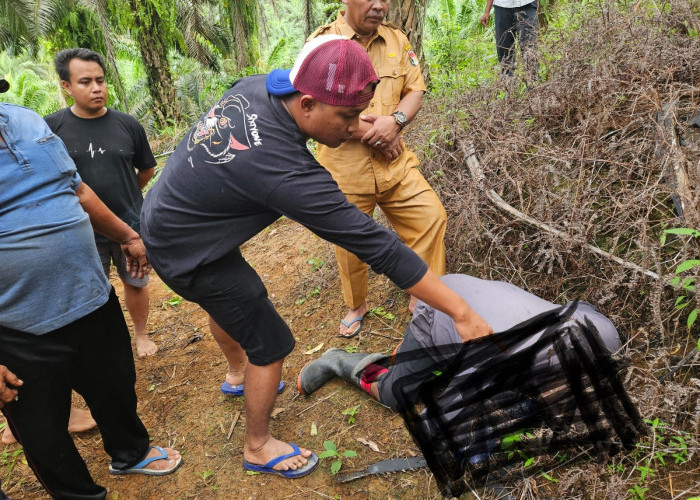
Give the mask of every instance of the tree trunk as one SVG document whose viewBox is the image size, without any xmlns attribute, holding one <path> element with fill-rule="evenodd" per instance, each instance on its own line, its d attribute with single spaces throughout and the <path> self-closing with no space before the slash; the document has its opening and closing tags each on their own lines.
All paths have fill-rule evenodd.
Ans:
<svg viewBox="0 0 700 500">
<path fill-rule="evenodd" d="M 547 27 L 548 21 L 547 13 L 553 10 L 556 0 L 538 0 L 538 9 L 537 13 L 539 28 Z"/>
<path fill-rule="evenodd" d="M 387 17 L 388 21 L 398 26 L 405 32 L 412 47 L 418 57 L 420 68 L 422 68 L 423 76 L 426 82 L 429 82 L 429 77 L 428 70 L 422 48 L 424 26 L 428 0 L 391 0 L 390 8 Z"/>
<path fill-rule="evenodd" d="M 146 71 L 149 92 L 153 101 L 153 111 L 158 128 L 164 127 L 173 122 L 179 122 L 181 118 L 180 111 L 177 105 L 176 94 L 167 57 L 168 49 L 162 36 L 164 32 L 163 23 L 154 5 L 148 0 L 129 0 L 132 8 L 134 25 L 141 54 Z"/>
<path fill-rule="evenodd" d="M 422 51 L 423 32 L 428 0 L 392 0 L 387 17 L 388 21 L 393 23 L 400 27 L 406 34 L 414 50 L 418 56 L 422 67 L 424 58 Z"/>
<path fill-rule="evenodd" d="M 105 58 L 109 76 L 115 87 L 117 96 L 119 100 L 121 110 L 127 112 L 129 108 L 127 98 L 116 63 L 116 58 L 112 38 L 111 28 L 107 19 L 107 9 L 106 0 L 93 0 L 92 3 L 100 25 L 105 48 Z"/>
<path fill-rule="evenodd" d="M 256 65 L 260 58 L 260 51 L 258 31 L 258 5 L 257 0 L 228 0 L 225 5 L 228 15 L 228 21 L 233 32 L 236 43 L 236 62 L 239 69 Z"/>
<path fill-rule="evenodd" d="M 305 18 L 305 38 L 307 38 L 315 28 L 313 25 L 313 0 L 304 0 Z"/>
</svg>

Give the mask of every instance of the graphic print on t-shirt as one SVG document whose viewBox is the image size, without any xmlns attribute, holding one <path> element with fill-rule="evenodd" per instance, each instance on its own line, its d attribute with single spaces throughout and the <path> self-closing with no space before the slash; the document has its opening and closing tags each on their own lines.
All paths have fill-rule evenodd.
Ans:
<svg viewBox="0 0 700 500">
<path fill-rule="evenodd" d="M 103 155 L 106 151 L 104 150 L 100 147 L 98 147 L 96 151 L 94 148 L 92 142 L 90 142 L 87 152 L 89 152 L 91 156 L 91 158 L 94 158 L 95 153 L 97 152 Z"/>
<path fill-rule="evenodd" d="M 200 121 L 196 123 L 188 139 L 187 148 L 191 153 L 197 147 L 203 148 L 212 160 L 205 163 L 216 164 L 227 163 L 235 158 L 236 152 L 251 149 L 251 135 L 255 146 L 262 145 L 256 124 L 257 115 L 246 115 L 245 111 L 250 105 L 246 98 L 240 94 L 235 94 L 224 98 L 211 109 Z"/>
</svg>

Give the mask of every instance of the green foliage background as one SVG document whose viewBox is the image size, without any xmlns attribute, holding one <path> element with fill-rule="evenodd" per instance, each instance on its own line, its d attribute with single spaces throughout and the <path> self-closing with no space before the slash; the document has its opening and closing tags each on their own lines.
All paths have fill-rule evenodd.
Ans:
<svg viewBox="0 0 700 500">
<path fill-rule="evenodd" d="M 62 48 L 80 46 L 92 48 L 102 54 L 106 54 L 105 36 L 111 41 L 118 71 L 125 93 L 125 103 L 119 99 L 113 75 L 108 75 L 110 94 L 108 105 L 135 115 L 144 125 L 152 137 L 172 129 L 157 129 L 150 111 L 152 104 L 140 52 L 131 27 L 129 2 L 103 1 L 109 21 L 108 34 L 101 27 L 97 8 L 99 0 L 0 0 L 0 14 L 7 16 L 0 23 L 0 74 L 11 82 L 11 90 L 0 99 L 31 108 L 44 115 L 68 105 L 52 66 L 52 56 Z M 193 10 L 184 12 L 185 4 L 174 0 L 152 0 L 147 6 L 157 10 L 168 28 L 161 35 L 170 45 L 168 57 L 182 115 L 182 124 L 174 124 L 176 128 L 184 126 L 204 111 L 235 79 L 246 75 L 266 72 L 277 67 L 290 67 L 306 36 L 306 1 L 292 0 L 260 3 L 256 42 L 259 49 L 254 63 L 241 67 L 236 61 L 232 34 L 223 21 L 235 0 L 202 0 L 190 3 Z M 485 4 L 482 0 L 434 0 L 428 4 L 424 36 L 430 88 L 436 94 L 460 92 L 493 79 L 497 73 L 493 30 L 478 24 Z M 311 1 L 310 24 L 312 28 L 333 20 L 342 6 L 341 1 Z M 183 26 L 185 15 L 197 17 L 194 35 Z M 44 10 L 23 23 L 11 15 L 23 16 L 37 8 Z M 16 36 L 10 41 L 1 37 L 13 29 Z"/>
</svg>

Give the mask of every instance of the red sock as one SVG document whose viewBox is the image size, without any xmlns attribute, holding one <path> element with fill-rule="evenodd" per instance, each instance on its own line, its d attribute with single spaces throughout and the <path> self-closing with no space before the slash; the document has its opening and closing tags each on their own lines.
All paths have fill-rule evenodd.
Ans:
<svg viewBox="0 0 700 500">
<path fill-rule="evenodd" d="M 371 395 L 371 384 L 381 375 L 388 372 L 388 369 L 380 365 L 372 363 L 367 366 L 360 374 L 360 385 L 362 389 L 366 392 Z"/>
</svg>

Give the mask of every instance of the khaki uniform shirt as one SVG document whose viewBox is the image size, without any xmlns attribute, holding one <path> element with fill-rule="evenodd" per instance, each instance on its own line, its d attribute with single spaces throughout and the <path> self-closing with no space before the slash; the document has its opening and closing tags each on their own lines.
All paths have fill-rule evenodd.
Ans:
<svg viewBox="0 0 700 500">
<path fill-rule="evenodd" d="M 334 149 L 318 144 L 318 161 L 330 172 L 342 191 L 347 194 L 370 194 L 387 191 L 403 179 L 409 169 L 418 165 L 419 161 L 415 154 L 407 149 L 404 143 L 402 154 L 392 162 L 388 162 L 383 154 L 358 140 L 351 140 Z M 417 57 L 412 50 L 407 38 L 401 30 L 383 22 L 366 48 L 376 72 L 381 80 L 377 87 L 373 98 L 363 114 L 390 115 L 404 96 L 413 91 L 425 91 L 426 87 L 419 67 Z M 308 38 L 310 39 L 323 34 L 340 34 L 359 41 L 356 34 L 343 17 L 344 12 L 340 12 L 337 21 L 321 27 Z"/>
</svg>

